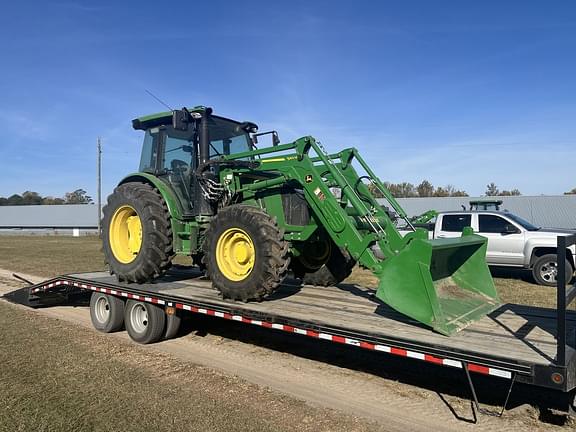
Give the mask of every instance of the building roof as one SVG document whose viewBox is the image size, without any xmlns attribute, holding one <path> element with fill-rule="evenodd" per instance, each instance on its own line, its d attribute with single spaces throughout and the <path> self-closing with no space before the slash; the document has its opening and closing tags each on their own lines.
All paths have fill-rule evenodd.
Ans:
<svg viewBox="0 0 576 432">
<path fill-rule="evenodd" d="M 555 228 L 576 229 L 576 195 L 562 195 L 560 196 L 526 196 L 496 197 L 504 201 L 499 210 L 505 210 L 518 215 L 537 226 Z M 446 211 L 454 211 L 461 210 L 463 204 L 468 211 L 470 201 L 484 199 L 492 197 L 428 197 L 424 198 L 399 198 L 398 201 L 410 217 L 422 214 L 427 210 Z"/>
<path fill-rule="evenodd" d="M 84 204 L 77 205 L 41 205 L 19 206 L 0 206 L 0 229 L 14 228 L 97 228 L 98 222 L 98 213 L 96 205 Z"/>
<path fill-rule="evenodd" d="M 0 206 L 0 229 L 9 228 L 96 228 L 98 223 L 98 214 L 96 205 L 36 205 L 32 206 Z M 576 229 L 576 195 L 564 195 L 562 196 L 528 196 L 500 197 L 503 202 L 500 210 L 507 210 L 529 221 L 537 226 L 555 228 Z M 397 200 L 410 217 L 422 214 L 427 210 L 448 211 L 457 211 L 462 209 L 462 205 L 469 210 L 469 201 L 479 199 L 476 197 L 432 197 L 428 198 L 401 198 Z"/>
</svg>

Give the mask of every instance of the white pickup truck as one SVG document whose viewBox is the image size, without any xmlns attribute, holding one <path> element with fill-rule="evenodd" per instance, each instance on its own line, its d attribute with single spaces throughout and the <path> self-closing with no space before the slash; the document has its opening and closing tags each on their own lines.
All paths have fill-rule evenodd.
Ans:
<svg viewBox="0 0 576 432">
<path fill-rule="evenodd" d="M 556 286 L 557 265 L 556 250 L 557 236 L 575 233 L 568 230 L 539 228 L 518 216 L 508 212 L 492 211 L 454 211 L 438 213 L 434 223 L 428 224 L 430 238 L 439 238 L 460 237 L 464 227 L 472 227 L 474 232 L 488 239 L 486 262 L 491 266 L 501 266 L 525 268 L 531 270 L 534 278 L 539 285 Z M 572 279 L 576 254 L 576 250 L 573 245 L 567 252 L 567 281 Z"/>
</svg>

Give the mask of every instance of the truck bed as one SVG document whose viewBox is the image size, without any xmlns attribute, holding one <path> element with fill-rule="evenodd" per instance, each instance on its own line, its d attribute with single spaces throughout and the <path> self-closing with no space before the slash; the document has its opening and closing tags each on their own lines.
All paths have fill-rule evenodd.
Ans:
<svg viewBox="0 0 576 432">
<path fill-rule="evenodd" d="M 183 309 L 293 332 L 433 362 L 450 366 L 473 365 L 469 369 L 475 371 L 531 383 L 536 383 L 543 371 L 553 369 L 556 352 L 556 310 L 507 304 L 456 334 L 448 337 L 434 332 L 429 328 L 395 311 L 377 299 L 371 289 L 356 285 L 342 284 L 337 287 L 304 286 L 289 280 L 265 301 L 244 303 L 222 299 L 209 282 L 193 271 L 175 270 L 156 282 L 142 285 L 118 283 L 115 277 L 103 272 L 86 273 L 66 275 L 33 287 L 32 292 L 37 293 L 62 285 L 102 291 L 143 300 L 156 302 Z M 569 340 L 573 340 L 576 326 L 576 314 L 570 313 L 567 322 Z M 574 348 L 567 347 L 570 358 L 574 358 Z M 571 383 L 563 383 L 563 387 L 575 386 Z M 550 383 L 549 387 L 558 388 Z"/>
</svg>

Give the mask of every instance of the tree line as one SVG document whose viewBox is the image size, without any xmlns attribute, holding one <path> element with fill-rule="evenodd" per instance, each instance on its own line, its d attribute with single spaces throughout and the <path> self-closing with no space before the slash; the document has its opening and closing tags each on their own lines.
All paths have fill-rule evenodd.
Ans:
<svg viewBox="0 0 576 432">
<path fill-rule="evenodd" d="M 54 205 L 77 204 L 90 204 L 94 202 L 84 189 L 78 189 L 67 193 L 62 197 L 42 196 L 36 192 L 31 191 L 27 191 L 21 194 L 14 194 L 8 197 L 0 197 L 0 206 L 23 205 Z M 407 182 L 396 183 L 388 182 L 383 182 L 394 197 L 398 198 L 415 197 L 468 197 L 469 195 L 466 191 L 459 189 L 452 185 L 440 186 L 437 187 L 427 180 L 424 180 L 417 185 Z M 509 190 L 500 190 L 494 182 L 487 184 L 485 194 L 487 196 L 517 196 L 522 194 L 517 188 Z M 369 187 L 374 195 L 378 198 L 383 198 L 382 194 L 372 183 Z M 567 194 L 576 194 L 576 188 L 564 193 Z"/>
<path fill-rule="evenodd" d="M 427 180 L 424 180 L 417 185 L 407 182 L 396 183 L 384 182 L 384 184 L 395 198 L 424 197 L 468 197 L 469 195 L 466 191 L 459 189 L 452 185 L 440 186 L 437 187 Z M 486 186 L 485 196 L 517 196 L 522 194 L 518 189 L 504 190 L 500 191 L 496 184 L 492 182 Z M 383 198 L 382 193 L 372 183 L 369 187 L 372 192 L 378 198 Z"/>
<path fill-rule="evenodd" d="M 0 197 L 0 206 L 29 205 L 55 205 L 78 204 L 90 204 L 94 202 L 84 189 L 78 189 L 74 191 L 65 193 L 64 197 L 42 196 L 38 192 L 26 191 L 21 194 L 14 194 L 8 197 Z"/>
</svg>

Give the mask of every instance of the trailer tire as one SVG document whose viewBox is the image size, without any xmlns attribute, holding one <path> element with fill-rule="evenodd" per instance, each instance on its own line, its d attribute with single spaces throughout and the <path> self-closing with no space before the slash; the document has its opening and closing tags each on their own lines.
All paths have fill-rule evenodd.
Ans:
<svg viewBox="0 0 576 432">
<path fill-rule="evenodd" d="M 207 273 L 215 288 L 226 298 L 244 301 L 255 300 L 259 301 L 276 290 L 286 276 L 290 262 L 289 245 L 283 238 L 283 232 L 272 217 L 259 208 L 246 205 L 232 205 L 222 209 L 212 219 L 205 235 L 204 248 Z"/>
<path fill-rule="evenodd" d="M 118 185 L 108 199 L 108 203 L 103 209 L 103 225 L 102 236 L 105 261 L 108 265 L 111 273 L 116 275 L 119 281 L 141 283 L 147 282 L 155 278 L 162 276 L 171 265 L 171 261 L 174 256 L 170 213 L 164 200 L 158 191 L 149 184 L 133 182 Z"/>
<path fill-rule="evenodd" d="M 546 254 L 536 259 L 533 265 L 532 273 L 535 280 L 539 285 L 548 286 L 556 286 L 557 282 L 556 276 L 557 274 L 557 258 L 556 254 Z M 566 282 L 568 283 L 572 279 L 574 270 L 570 262 L 566 259 Z"/>
<path fill-rule="evenodd" d="M 305 273 L 302 279 L 305 284 L 320 286 L 333 286 L 338 284 L 347 278 L 351 274 L 356 262 L 346 250 L 340 248 L 333 244 L 330 256 L 327 262 L 315 271 Z"/>
<path fill-rule="evenodd" d="M 177 309 L 173 314 L 166 314 L 166 324 L 164 333 L 162 339 L 166 340 L 174 338 L 178 333 L 180 328 L 181 322 L 181 316 Z"/>
<path fill-rule="evenodd" d="M 95 292 L 91 294 L 90 305 L 90 313 L 91 321 L 95 329 L 104 333 L 109 333 L 121 330 L 124 322 L 124 301 L 119 298 L 99 292 Z"/>
<path fill-rule="evenodd" d="M 166 314 L 162 308 L 154 304 L 132 300 L 128 300 L 126 304 L 124 320 L 126 329 L 131 339 L 138 343 L 145 344 L 153 343 L 159 341 L 163 336 L 166 326 Z"/>
</svg>

